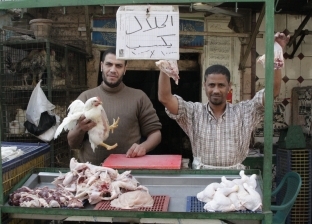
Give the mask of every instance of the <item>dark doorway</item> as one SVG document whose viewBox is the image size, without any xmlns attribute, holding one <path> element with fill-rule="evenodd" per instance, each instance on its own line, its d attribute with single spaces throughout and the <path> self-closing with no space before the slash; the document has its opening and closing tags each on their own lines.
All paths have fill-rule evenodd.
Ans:
<svg viewBox="0 0 312 224">
<path fill-rule="evenodd" d="M 130 71 L 128 69 L 124 78 L 124 82 L 127 86 L 135 88 L 140 89 L 148 95 L 152 102 L 162 125 L 162 142 L 149 154 L 181 154 L 183 158 L 188 158 L 192 159 L 192 155 L 191 146 L 189 142 L 189 139 L 183 131 L 177 124 L 175 121 L 168 117 L 165 111 L 164 107 L 158 100 L 157 89 L 158 91 L 158 81 L 159 71 Z M 201 80 L 199 71 L 180 71 L 179 77 L 180 75 L 179 85 L 176 85 L 171 79 L 172 93 L 181 96 L 184 100 L 196 102 L 200 101 L 201 91 Z"/>
<path fill-rule="evenodd" d="M 140 89 L 145 92 L 152 102 L 162 125 L 162 142 L 152 151 L 148 154 L 181 154 L 183 158 L 189 158 L 192 162 L 192 152 L 190 143 L 188 138 L 181 128 L 177 125 L 176 121 L 173 120 L 166 114 L 164 106 L 158 101 L 158 96 L 157 92 L 158 88 L 158 83 L 159 71 L 155 71 L 149 70 L 150 71 L 127 70 L 123 80 L 126 85 L 133 88 Z M 171 80 L 172 93 L 180 96 L 187 101 L 199 102 L 201 98 L 201 83 L 200 70 L 196 71 L 180 71 L 179 76 L 180 76 L 179 85 L 176 85 L 172 79 Z M 99 73 L 98 84 L 102 83 L 102 78 L 101 73 Z"/>
</svg>

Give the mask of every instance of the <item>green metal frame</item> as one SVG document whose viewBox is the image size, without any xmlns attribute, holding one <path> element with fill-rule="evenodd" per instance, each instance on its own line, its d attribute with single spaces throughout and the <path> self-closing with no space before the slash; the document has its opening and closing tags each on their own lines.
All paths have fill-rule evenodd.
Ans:
<svg viewBox="0 0 312 224">
<path fill-rule="evenodd" d="M 265 26 L 266 30 L 265 35 L 266 51 L 265 66 L 265 105 L 264 134 L 264 153 L 263 176 L 263 210 L 262 214 L 252 214 L 226 213 L 209 213 L 200 214 L 180 213 L 176 214 L 171 212 L 166 213 L 142 212 L 105 211 L 91 211 L 64 209 L 53 209 L 31 208 L 8 207 L 4 205 L 4 201 L 3 194 L 0 194 L 0 212 L 15 213 L 43 214 L 64 215 L 96 216 L 141 217 L 174 218 L 221 219 L 227 218 L 230 219 L 254 219 L 261 220 L 267 224 L 272 223 L 272 211 L 270 210 L 271 202 L 272 157 L 273 133 L 272 123 L 273 119 L 273 56 L 274 34 L 274 1 L 270 0 L 254 1 L 256 0 L 215 0 L 213 1 L 201 0 L 201 2 L 250 2 L 261 2 L 265 3 Z M 93 5 L 112 5 L 147 4 L 189 4 L 199 2 L 188 0 L 152 0 L 148 1 L 144 0 L 87 0 L 55 0 L 51 1 L 41 0 L 19 0 L 15 1 L 0 1 L 0 9 L 23 8 L 58 7 Z M 0 169 L 0 182 L 2 182 L 2 169 Z M 3 187 L 0 183 L 0 192 L 3 192 Z"/>
</svg>

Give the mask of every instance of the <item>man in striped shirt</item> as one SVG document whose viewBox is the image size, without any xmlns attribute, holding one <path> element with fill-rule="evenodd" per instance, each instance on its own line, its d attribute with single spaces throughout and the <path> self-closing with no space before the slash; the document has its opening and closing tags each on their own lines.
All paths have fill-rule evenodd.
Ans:
<svg viewBox="0 0 312 224">
<path fill-rule="evenodd" d="M 167 74 L 160 72 L 158 93 L 159 101 L 166 107 L 166 111 L 170 118 L 174 119 L 188 136 L 191 142 L 193 157 L 193 169 L 244 169 L 244 166 L 241 164 L 248 154 L 250 141 L 252 132 L 258 123 L 263 119 L 264 113 L 264 89 L 257 92 L 253 99 L 234 104 L 228 103 L 226 99 L 228 93 L 231 89 L 230 77 L 230 73 L 228 69 L 221 65 L 214 65 L 207 68 L 205 72 L 204 83 L 205 91 L 209 102 L 205 104 L 197 102 L 188 102 L 183 100 L 180 96 L 172 95 L 170 80 Z M 274 97 L 279 95 L 281 83 L 281 68 L 274 69 Z M 283 33 L 275 33 L 275 40 L 283 49 L 289 40 L 289 36 L 286 37 Z"/>
</svg>

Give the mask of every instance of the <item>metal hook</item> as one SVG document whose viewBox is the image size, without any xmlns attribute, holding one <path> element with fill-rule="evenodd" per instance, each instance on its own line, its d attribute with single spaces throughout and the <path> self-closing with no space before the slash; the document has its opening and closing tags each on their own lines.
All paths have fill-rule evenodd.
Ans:
<svg viewBox="0 0 312 224">
<path fill-rule="evenodd" d="M 235 6 L 235 11 L 237 14 L 238 8 L 238 3 L 236 1 Z"/>
<path fill-rule="evenodd" d="M 192 2 L 190 5 L 189 12 L 192 12 L 193 4 Z"/>
<path fill-rule="evenodd" d="M 282 9 L 278 10 L 279 11 L 276 10 L 279 0 L 277 0 L 275 4 L 274 10 L 276 14 L 277 13 L 281 12 Z"/>
</svg>

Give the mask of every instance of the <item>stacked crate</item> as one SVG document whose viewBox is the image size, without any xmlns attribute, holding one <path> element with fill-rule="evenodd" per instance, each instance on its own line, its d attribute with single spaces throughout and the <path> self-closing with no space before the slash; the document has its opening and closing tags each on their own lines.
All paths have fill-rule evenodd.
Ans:
<svg viewBox="0 0 312 224">
<path fill-rule="evenodd" d="M 312 188 L 311 190 L 312 182 L 312 149 L 297 149 L 293 150 L 281 149 L 277 149 L 276 156 L 277 166 L 276 177 L 278 186 L 285 174 L 291 171 L 297 172 L 301 176 L 302 180 L 302 185 L 300 191 L 289 215 L 286 223 L 290 224 L 303 223 L 312 223 Z M 278 203 L 282 201 L 284 196 L 282 191 L 281 194 L 277 195 L 276 201 Z"/>
<path fill-rule="evenodd" d="M 31 143 L 9 142 L 1 142 L 1 147 L 15 147 L 23 153 L 16 158 L 6 157 L 2 157 L 2 168 L 3 194 L 8 196 L 9 191 L 23 178 L 25 177 L 28 172 L 34 168 L 43 167 L 50 167 L 50 146 L 46 143 Z"/>
<path fill-rule="evenodd" d="M 11 142 L 26 142 L 33 143 L 42 141 L 25 130 L 24 123 L 26 119 L 25 115 L 28 103 L 36 82 L 37 83 L 42 78 L 41 87 L 50 102 L 55 106 L 54 113 L 59 116 L 61 121 L 66 115 L 69 104 L 78 97 L 81 92 L 87 89 L 86 84 L 86 53 L 80 49 L 67 44 L 65 45 L 54 39 L 48 38 L 44 38 L 36 39 L 34 36 L 17 33 L 11 30 L 4 30 L 0 35 L 0 87 L 1 115 L 0 119 L 1 135 L 1 140 Z M 52 166 L 57 167 L 68 167 L 71 157 L 71 153 L 68 147 L 66 132 L 50 142 L 51 150 L 51 157 Z M 26 60 L 38 54 L 43 54 L 45 65 L 34 67 Z M 33 64 L 38 60 L 32 60 Z M 21 66 L 21 62 L 27 62 Z"/>
</svg>

